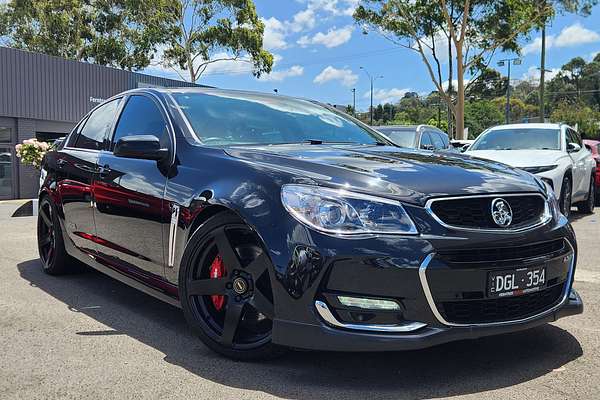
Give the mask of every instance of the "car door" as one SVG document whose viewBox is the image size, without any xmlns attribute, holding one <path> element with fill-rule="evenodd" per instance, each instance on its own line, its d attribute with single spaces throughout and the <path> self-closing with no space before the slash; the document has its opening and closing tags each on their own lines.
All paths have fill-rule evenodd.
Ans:
<svg viewBox="0 0 600 400">
<path fill-rule="evenodd" d="M 578 133 L 571 128 L 567 128 L 567 143 L 574 143 L 580 146 L 580 150 L 568 152 L 573 162 L 573 197 L 579 199 L 585 196 L 588 190 L 589 180 L 591 172 L 588 167 L 587 159 L 589 155 L 589 151 L 583 145 L 582 141 Z"/>
<path fill-rule="evenodd" d="M 77 128 L 71 135 L 67 144 L 58 153 L 56 157 L 55 171 L 58 191 L 65 219 L 65 228 L 68 236 L 77 248 L 87 253 L 92 253 L 96 250 L 95 241 L 96 236 L 94 220 L 92 184 L 94 175 L 96 171 L 99 152 L 105 144 L 105 138 L 107 133 L 112 127 L 119 104 L 120 99 L 115 99 L 96 108 L 89 115 Z"/>
<path fill-rule="evenodd" d="M 137 275 L 141 279 L 164 276 L 164 251 L 162 230 L 165 224 L 170 223 L 170 213 L 163 210 L 163 199 L 167 176 L 165 167 L 161 162 L 150 160 L 116 157 L 112 152 L 117 141 L 125 136 L 146 135 L 153 135 L 159 138 L 163 147 L 171 148 L 171 141 L 166 122 L 166 117 L 158 103 L 150 95 L 135 94 L 127 98 L 115 127 L 108 149 L 100 153 L 98 162 L 99 170 L 94 183 L 94 192 L 96 209 L 95 216 L 99 256 L 109 265 L 131 275 Z"/>
</svg>

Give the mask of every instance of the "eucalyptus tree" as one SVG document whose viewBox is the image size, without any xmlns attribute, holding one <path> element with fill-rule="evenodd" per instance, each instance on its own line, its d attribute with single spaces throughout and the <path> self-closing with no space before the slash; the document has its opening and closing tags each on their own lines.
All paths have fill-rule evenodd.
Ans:
<svg viewBox="0 0 600 400">
<path fill-rule="evenodd" d="M 11 0 L 0 7 L 0 34 L 2 45 L 80 61 L 85 61 L 127 69 L 140 69 L 149 65 L 158 43 L 162 40 L 166 21 L 169 17 L 168 8 L 168 0 Z"/>
<path fill-rule="evenodd" d="M 366 31 L 370 29 L 380 33 L 394 43 L 418 53 L 426 68 L 428 74 L 441 97 L 455 116 L 457 138 L 465 138 L 464 122 L 466 75 L 477 74 L 477 70 L 484 71 L 497 51 L 520 51 L 519 41 L 553 12 L 551 7 L 540 7 L 537 0 L 362 0 L 354 14 L 354 18 Z M 440 35 L 446 35 L 453 49 L 454 58 L 446 61 L 455 65 L 457 77 L 455 100 L 448 89 L 449 85 L 444 82 L 439 49 Z"/>
<path fill-rule="evenodd" d="M 248 64 L 248 69 L 256 76 L 270 72 L 273 64 L 273 55 L 263 48 L 264 25 L 258 16 L 253 0 L 175 0 L 171 2 L 172 17 L 166 31 L 166 36 L 161 61 L 164 66 L 172 68 L 182 75 L 186 73 L 189 81 L 196 82 L 207 70 L 211 64 L 228 61 Z"/>
</svg>

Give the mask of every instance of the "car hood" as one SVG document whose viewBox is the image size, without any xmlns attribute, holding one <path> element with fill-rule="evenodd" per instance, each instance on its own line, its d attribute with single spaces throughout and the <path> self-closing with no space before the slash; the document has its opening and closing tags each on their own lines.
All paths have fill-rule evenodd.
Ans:
<svg viewBox="0 0 600 400">
<path fill-rule="evenodd" d="M 469 195 L 487 193 L 529 192 L 541 190 L 533 176 L 498 163 L 474 159 L 457 153 L 446 153 L 424 152 L 387 146 L 347 145 L 285 145 L 237 147 L 226 150 L 229 155 L 252 163 L 259 167 L 284 171 L 293 174 L 296 181 L 343 187 L 348 190 L 394 198 L 414 204 L 423 205 L 429 197 L 439 196 Z"/>
<path fill-rule="evenodd" d="M 473 151 L 467 151 L 465 154 L 475 157 L 491 160 L 503 163 L 511 166 L 520 168 L 525 167 L 531 167 L 553 165 L 557 164 L 559 159 L 567 155 L 559 150 L 475 150 Z"/>
</svg>

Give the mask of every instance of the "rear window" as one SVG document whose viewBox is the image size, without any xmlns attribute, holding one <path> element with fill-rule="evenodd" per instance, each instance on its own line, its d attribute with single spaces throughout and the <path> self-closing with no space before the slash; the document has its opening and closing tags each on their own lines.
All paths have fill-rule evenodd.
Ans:
<svg viewBox="0 0 600 400">
<path fill-rule="evenodd" d="M 391 139 L 394 144 L 404 147 L 413 148 L 415 147 L 416 137 L 416 128 L 409 129 L 393 128 L 378 128 L 378 130 Z"/>
</svg>

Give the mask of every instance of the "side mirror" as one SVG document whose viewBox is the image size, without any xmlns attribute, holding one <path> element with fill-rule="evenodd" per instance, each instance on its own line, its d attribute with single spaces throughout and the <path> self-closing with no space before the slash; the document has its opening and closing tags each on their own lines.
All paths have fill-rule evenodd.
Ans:
<svg viewBox="0 0 600 400">
<path fill-rule="evenodd" d="M 567 152 L 577 152 L 581 150 L 581 146 L 580 145 L 576 143 L 570 142 L 567 146 Z"/>
<path fill-rule="evenodd" d="M 119 139 L 114 148 L 113 153 L 115 156 L 124 158 L 143 159 L 160 161 L 161 160 L 168 156 L 168 149 L 161 148 L 160 141 L 156 136 L 150 135 L 139 135 L 135 136 L 127 136 Z"/>
</svg>

